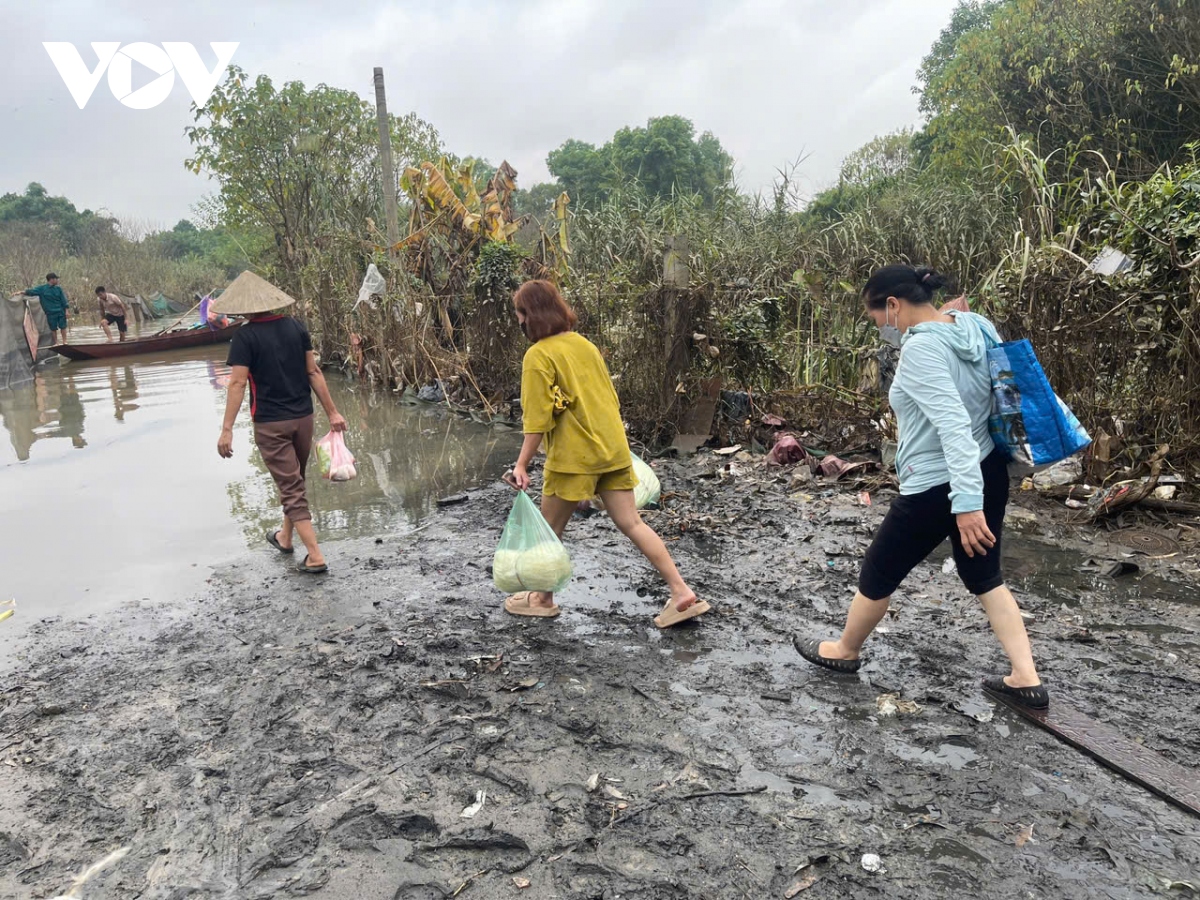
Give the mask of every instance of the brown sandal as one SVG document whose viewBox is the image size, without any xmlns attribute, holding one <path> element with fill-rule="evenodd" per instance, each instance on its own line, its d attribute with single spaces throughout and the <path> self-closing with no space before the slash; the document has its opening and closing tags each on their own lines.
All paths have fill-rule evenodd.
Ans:
<svg viewBox="0 0 1200 900">
<path fill-rule="evenodd" d="M 560 607 L 556 605 L 549 607 L 537 607 L 531 606 L 529 600 L 532 592 L 527 591 L 515 594 L 507 598 L 504 602 L 504 609 L 509 613 L 516 616 L 551 618 L 559 616 L 561 611 Z"/>
<path fill-rule="evenodd" d="M 697 599 L 693 604 L 681 611 L 671 604 L 653 619 L 657 627 L 661 629 L 665 629 L 697 617 L 711 611 L 711 606 L 706 601 Z"/>
</svg>

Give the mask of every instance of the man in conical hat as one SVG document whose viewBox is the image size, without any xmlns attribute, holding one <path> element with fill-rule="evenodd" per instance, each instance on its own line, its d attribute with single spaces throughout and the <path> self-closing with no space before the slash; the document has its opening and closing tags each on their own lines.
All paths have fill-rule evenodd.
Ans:
<svg viewBox="0 0 1200 900">
<path fill-rule="evenodd" d="M 267 532 L 265 540 L 282 553 L 292 555 L 294 537 L 298 535 L 308 554 L 298 570 L 310 574 L 322 574 L 328 569 L 313 527 L 305 490 L 305 471 L 313 440 L 314 422 L 313 391 L 320 400 L 333 431 L 345 431 L 346 422 L 336 409 L 323 374 L 315 361 L 310 334 L 298 320 L 279 312 L 296 303 L 291 297 L 252 272 L 246 270 L 209 307 L 218 315 L 240 315 L 249 317 L 233 336 L 227 362 L 231 369 L 225 415 L 217 450 L 224 459 L 232 456 L 233 427 L 248 384 L 256 445 L 280 492 L 284 515 L 281 528 Z"/>
</svg>

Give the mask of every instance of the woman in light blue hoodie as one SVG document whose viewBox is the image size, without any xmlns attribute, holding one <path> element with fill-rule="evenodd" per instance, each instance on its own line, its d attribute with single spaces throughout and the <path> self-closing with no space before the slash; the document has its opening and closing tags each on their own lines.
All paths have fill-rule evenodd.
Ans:
<svg viewBox="0 0 1200 900">
<path fill-rule="evenodd" d="M 984 687 L 1033 708 L 1047 708 L 1049 696 L 1038 675 L 1020 611 L 1001 574 L 1001 534 L 1009 490 L 1006 456 L 992 444 L 988 423 L 991 407 L 991 381 L 986 351 L 999 337 L 989 320 L 971 313 L 938 311 L 932 304 L 933 293 L 947 282 L 932 269 L 895 265 L 876 270 L 862 292 L 867 310 L 886 340 L 903 348 L 888 399 L 896 415 L 900 439 L 896 462 L 901 495 L 891 506 L 865 558 L 858 587 L 840 640 L 821 642 L 796 638 L 795 647 L 806 660 L 837 673 L 854 673 L 859 669 L 861 647 L 888 610 L 889 598 L 906 576 L 948 537 L 951 541 L 958 572 L 965 586 L 979 598 L 1012 667 L 1010 675 L 985 679 Z"/>
</svg>

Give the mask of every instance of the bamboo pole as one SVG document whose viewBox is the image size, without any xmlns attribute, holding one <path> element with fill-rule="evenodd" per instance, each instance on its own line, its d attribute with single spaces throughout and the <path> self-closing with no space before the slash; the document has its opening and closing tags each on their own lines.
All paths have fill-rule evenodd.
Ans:
<svg viewBox="0 0 1200 900">
<path fill-rule="evenodd" d="M 200 307 L 204 300 L 198 302 L 182 316 L 165 328 L 155 333 L 154 337 L 160 336 L 184 321 L 190 314 Z"/>
</svg>

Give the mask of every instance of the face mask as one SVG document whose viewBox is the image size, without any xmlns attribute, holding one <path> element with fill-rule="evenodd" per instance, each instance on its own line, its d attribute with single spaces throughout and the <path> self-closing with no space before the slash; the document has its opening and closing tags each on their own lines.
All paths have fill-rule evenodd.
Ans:
<svg viewBox="0 0 1200 900">
<path fill-rule="evenodd" d="M 887 317 L 890 317 L 890 309 L 885 314 L 885 324 L 879 328 L 881 339 L 887 344 L 898 349 L 901 347 L 902 337 L 902 333 L 897 325 L 892 325 Z"/>
</svg>

